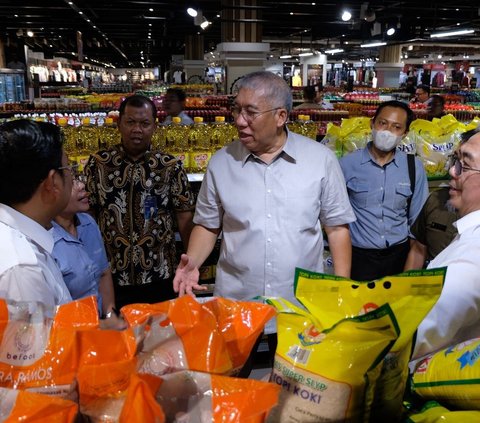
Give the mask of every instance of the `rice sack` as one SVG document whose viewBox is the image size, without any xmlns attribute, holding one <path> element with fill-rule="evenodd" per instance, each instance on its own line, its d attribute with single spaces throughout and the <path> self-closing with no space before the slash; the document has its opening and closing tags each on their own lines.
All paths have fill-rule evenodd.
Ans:
<svg viewBox="0 0 480 423">
<path fill-rule="evenodd" d="M 272 411 L 267 421 L 274 423 L 315 422 L 324 421 L 353 422 L 368 421 L 369 417 L 367 394 L 368 386 L 379 373 L 379 364 L 397 338 L 399 330 L 390 306 L 386 304 L 364 315 L 339 320 L 332 325 L 324 324 L 322 312 L 315 313 L 304 310 L 282 299 L 269 298 L 265 300 L 276 307 L 278 312 L 277 323 L 278 341 L 271 381 L 282 387 L 279 403 Z"/>
<path fill-rule="evenodd" d="M 279 393 L 281 388 L 276 384 L 254 380 L 234 378 L 220 375 L 212 375 L 204 373 L 187 371 L 182 371 L 161 376 L 162 384 L 156 394 L 156 398 L 164 410 L 167 422 L 225 423 L 260 423 L 265 421 L 265 417 L 273 406 L 277 404 Z"/>
<path fill-rule="evenodd" d="M 459 423 L 476 422 L 480 421 L 480 411 L 451 411 L 441 405 L 435 401 L 428 401 L 418 413 L 410 415 L 406 420 L 406 423 Z"/>
<path fill-rule="evenodd" d="M 480 337 L 450 347 L 429 355 L 417 362 L 413 377 L 413 389 L 421 398 L 437 400 L 446 405 L 456 409 L 469 410 L 480 410 Z"/>
<path fill-rule="evenodd" d="M 78 405 L 71 401 L 35 393 L 4 388 L 0 388 L 0 420 L 4 423 L 16 423 L 21 422 L 28 423 L 43 422 L 47 421 L 50 423 L 73 423 L 76 419 L 78 411 Z"/>
<path fill-rule="evenodd" d="M 408 368 L 414 332 L 440 296 L 447 268 L 412 271 L 372 281 L 359 282 L 344 278 L 297 269 L 295 276 L 295 296 L 312 314 L 321 315 L 326 325 L 330 326 L 342 318 L 349 318 L 361 315 L 373 310 L 386 303 L 390 305 L 400 328 L 400 334 L 388 355 L 385 358 L 382 368 L 382 373 L 376 384 L 372 414 L 373 421 L 394 421 L 400 419 L 404 392 L 408 376 Z"/>
</svg>

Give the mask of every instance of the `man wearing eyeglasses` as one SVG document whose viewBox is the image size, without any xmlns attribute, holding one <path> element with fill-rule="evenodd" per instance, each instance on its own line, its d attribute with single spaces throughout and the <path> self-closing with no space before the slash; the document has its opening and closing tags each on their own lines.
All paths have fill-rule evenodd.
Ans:
<svg viewBox="0 0 480 423">
<path fill-rule="evenodd" d="M 192 289 L 204 289 L 198 282 L 199 268 L 212 250 L 219 234 L 222 233 L 222 241 L 216 276 L 214 295 L 242 300 L 248 300 L 259 295 L 282 297 L 296 303 L 293 286 L 295 267 L 323 272 L 323 242 L 322 229 L 326 231 L 336 274 L 348 277 L 350 273 L 351 246 L 348 226 L 355 218 L 349 202 L 342 173 L 335 155 L 319 143 L 288 131 L 285 125 L 293 104 L 291 90 L 282 78 L 272 73 L 263 71 L 246 75 L 237 83 L 239 89 L 232 111 L 238 133 L 238 139 L 216 153 L 210 161 L 198 196 L 193 230 L 186 255 L 182 256 L 174 281 L 174 288 L 179 295 L 192 294 Z M 275 326 L 271 324 L 266 327 L 266 333 L 276 332 Z"/>
<path fill-rule="evenodd" d="M 49 123 L 19 120 L 4 123 L 0 128 L 0 297 L 20 301 L 37 301 L 45 304 L 53 314 L 53 307 L 72 300 L 61 273 L 51 254 L 55 243 L 49 230 L 52 220 L 68 203 L 72 187 L 72 169 L 67 163 L 67 158 L 62 148 L 63 136 L 59 128 Z"/>
<path fill-rule="evenodd" d="M 440 298 L 430 312 L 419 326 L 417 336 L 413 358 L 418 358 L 439 350 L 480 336 L 480 183 L 480 127 L 464 133 L 453 164 L 450 169 L 450 203 L 457 211 L 461 218 L 454 223 L 459 233 L 448 246 L 429 263 L 428 268 L 435 268 L 447 266 L 447 271 L 443 289 Z"/>
</svg>

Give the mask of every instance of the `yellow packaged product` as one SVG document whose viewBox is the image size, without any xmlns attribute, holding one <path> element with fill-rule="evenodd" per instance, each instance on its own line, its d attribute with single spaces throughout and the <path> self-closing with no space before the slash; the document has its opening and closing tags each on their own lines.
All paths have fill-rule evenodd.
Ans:
<svg viewBox="0 0 480 423">
<path fill-rule="evenodd" d="M 480 421 L 480 411 L 451 411 L 441 405 L 435 401 L 428 401 L 418 413 L 411 415 L 407 418 L 406 423 L 471 423 Z"/>
<path fill-rule="evenodd" d="M 326 325 L 331 326 L 341 319 L 359 316 L 376 309 L 387 302 L 392 309 L 400 329 L 400 335 L 384 360 L 381 376 L 377 381 L 372 409 L 373 421 L 393 421 L 400 418 L 403 398 L 408 376 L 408 365 L 410 358 L 413 336 L 418 326 L 440 296 L 447 268 L 412 271 L 372 281 L 359 282 L 336 276 L 312 272 L 296 268 L 294 288 L 296 297 L 308 310 L 317 315 L 321 315 Z"/>
<path fill-rule="evenodd" d="M 438 400 L 445 405 L 464 410 L 480 410 L 480 337 L 450 347 L 427 356 L 416 364 L 416 368 L 413 375 L 413 389 L 421 398 Z"/>
<path fill-rule="evenodd" d="M 266 301 L 276 307 L 278 312 L 277 321 L 278 342 L 271 381 L 282 387 L 278 405 L 272 410 L 267 421 L 272 423 L 317 422 L 324 421 L 353 422 L 368 421 L 369 415 L 367 394 L 369 386 L 378 374 L 379 365 L 386 354 L 397 338 L 399 330 L 390 306 L 386 304 L 364 315 L 340 320 L 331 325 L 325 324 L 323 311 L 319 310 L 306 311 L 282 299 L 267 298 Z"/>
</svg>

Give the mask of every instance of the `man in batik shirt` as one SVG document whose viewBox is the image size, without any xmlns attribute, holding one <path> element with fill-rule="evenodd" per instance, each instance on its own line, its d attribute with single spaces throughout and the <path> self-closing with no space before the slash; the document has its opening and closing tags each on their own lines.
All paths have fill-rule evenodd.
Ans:
<svg viewBox="0 0 480 423">
<path fill-rule="evenodd" d="M 108 150 L 100 151 L 90 157 L 85 170 L 92 209 L 102 232 L 109 257 L 114 281 L 117 307 L 137 302 L 152 303 L 174 298 L 172 282 L 176 265 L 175 232 L 177 228 L 186 249 L 192 225 L 194 198 L 182 163 L 173 156 L 150 150 L 152 136 L 156 127 L 156 109 L 154 103 L 146 97 L 134 95 L 125 99 L 119 109 L 118 127 L 122 138 L 122 143 Z"/>
</svg>

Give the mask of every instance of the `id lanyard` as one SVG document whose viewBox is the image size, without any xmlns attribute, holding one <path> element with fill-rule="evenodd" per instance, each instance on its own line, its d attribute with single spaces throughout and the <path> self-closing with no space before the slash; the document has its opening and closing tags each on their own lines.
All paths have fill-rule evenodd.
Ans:
<svg viewBox="0 0 480 423">
<path fill-rule="evenodd" d="M 150 174 L 149 179 L 145 182 L 146 188 L 146 195 L 144 201 L 144 206 L 143 210 L 144 214 L 144 218 L 147 225 L 149 224 L 151 219 L 153 219 L 157 216 L 158 210 L 157 199 L 156 195 L 151 193 L 153 187 L 152 176 L 152 172 L 149 167 Z"/>
</svg>

